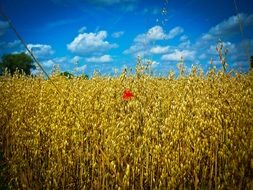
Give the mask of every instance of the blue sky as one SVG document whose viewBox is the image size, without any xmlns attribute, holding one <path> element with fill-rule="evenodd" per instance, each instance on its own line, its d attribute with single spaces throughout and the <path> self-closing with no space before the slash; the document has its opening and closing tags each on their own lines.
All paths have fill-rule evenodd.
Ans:
<svg viewBox="0 0 253 190">
<path fill-rule="evenodd" d="M 141 56 L 144 60 L 153 60 L 152 68 L 156 74 L 167 75 L 169 69 L 176 69 L 180 58 L 183 57 L 187 69 L 194 65 L 199 65 L 206 70 L 210 65 L 211 57 L 215 66 L 220 67 L 219 57 L 215 49 L 220 38 L 228 50 L 227 60 L 231 68 L 245 71 L 249 69 L 248 57 L 253 55 L 253 2 L 249 0 L 236 0 L 238 10 L 237 12 L 233 0 L 117 0 L 2 0 L 0 5 L 5 12 L 9 16 L 16 28 L 38 59 L 49 73 L 54 65 L 60 65 L 61 70 L 92 75 L 94 69 L 106 75 L 120 72 L 124 68 L 134 68 L 137 56 Z M 26 51 L 6 22 L 0 17 L 0 56 L 7 53 L 16 53 Z M 243 27 L 243 35 L 241 34 L 238 19 L 240 19 Z"/>
</svg>

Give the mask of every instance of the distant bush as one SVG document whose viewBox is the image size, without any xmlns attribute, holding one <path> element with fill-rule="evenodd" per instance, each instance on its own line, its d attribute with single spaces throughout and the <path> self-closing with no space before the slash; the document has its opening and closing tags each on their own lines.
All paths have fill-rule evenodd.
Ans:
<svg viewBox="0 0 253 190">
<path fill-rule="evenodd" d="M 59 74 L 62 76 L 64 76 L 68 79 L 70 79 L 74 77 L 74 75 L 66 71 Z"/>
</svg>

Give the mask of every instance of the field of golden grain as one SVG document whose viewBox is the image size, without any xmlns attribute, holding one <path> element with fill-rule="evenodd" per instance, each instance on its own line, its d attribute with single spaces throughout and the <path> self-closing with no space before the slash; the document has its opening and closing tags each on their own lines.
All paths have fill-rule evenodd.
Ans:
<svg viewBox="0 0 253 190">
<path fill-rule="evenodd" d="M 6 168 L 2 171 L 5 181 L 11 189 L 252 189 L 253 183 L 253 72 L 244 75 L 240 74 L 231 75 L 221 72 L 204 75 L 193 72 L 188 76 L 180 76 L 176 78 L 163 79 L 149 76 L 123 76 L 112 78 L 98 77 L 88 80 L 74 78 L 69 80 L 61 76 L 52 76 L 52 81 L 58 88 L 60 95 L 51 82 L 40 77 L 6 76 L 0 79 L 0 143 Z M 126 89 L 131 92 L 131 98 L 125 99 L 123 94 Z"/>
</svg>

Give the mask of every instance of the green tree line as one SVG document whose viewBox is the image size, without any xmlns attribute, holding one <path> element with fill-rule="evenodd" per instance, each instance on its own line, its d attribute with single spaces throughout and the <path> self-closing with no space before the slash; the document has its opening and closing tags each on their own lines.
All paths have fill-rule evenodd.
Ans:
<svg viewBox="0 0 253 190">
<path fill-rule="evenodd" d="M 9 54 L 3 55 L 0 61 L 0 75 L 3 75 L 6 69 L 12 76 L 15 72 L 22 73 L 23 73 L 27 75 L 31 75 L 31 70 L 35 69 L 37 67 L 35 67 L 33 59 L 28 55 L 25 53 L 20 53 L 16 54 Z M 61 76 L 65 76 L 66 78 L 70 79 L 74 77 L 74 75 L 69 72 L 65 71 L 60 73 Z M 88 75 L 84 74 L 83 73 L 80 77 L 84 79 L 88 79 L 89 77 Z"/>
</svg>

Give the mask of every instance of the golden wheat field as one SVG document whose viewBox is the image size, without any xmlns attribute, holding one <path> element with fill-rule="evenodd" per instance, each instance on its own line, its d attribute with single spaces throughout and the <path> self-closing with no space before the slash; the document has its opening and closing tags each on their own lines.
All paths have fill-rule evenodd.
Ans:
<svg viewBox="0 0 253 190">
<path fill-rule="evenodd" d="M 18 75 L 12 76 L 6 76 L 0 79 L 0 135 L 1 147 L 6 167 L 3 172 L 5 181 L 10 189 L 252 189 L 253 185 L 253 72 L 246 74 L 226 74 L 222 72 L 205 74 L 192 71 L 188 76 L 171 77 L 162 79 L 145 75 L 136 77 L 122 75 L 118 77 L 95 77 L 89 80 L 79 78 L 67 79 L 61 76 L 53 76 L 52 81 L 37 77 L 30 77 Z M 123 94 L 126 89 L 131 92 L 131 98 L 125 100 Z M 52 82 L 58 87 L 59 93 L 54 86 Z"/>
</svg>

